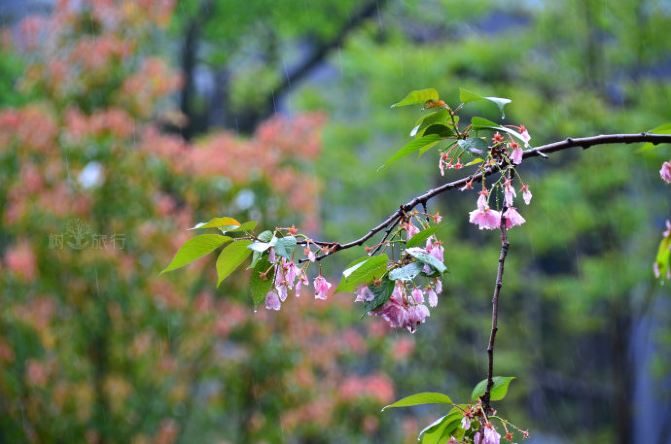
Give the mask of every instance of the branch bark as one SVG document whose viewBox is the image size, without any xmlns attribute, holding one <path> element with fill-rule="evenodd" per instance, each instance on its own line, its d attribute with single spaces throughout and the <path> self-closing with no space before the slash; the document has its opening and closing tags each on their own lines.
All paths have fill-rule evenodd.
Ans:
<svg viewBox="0 0 671 444">
<path fill-rule="evenodd" d="M 455 181 L 446 183 L 438 187 L 431 189 L 402 205 L 387 218 L 359 238 L 346 243 L 323 241 L 311 241 L 315 244 L 328 248 L 328 253 L 316 257 L 320 260 L 338 251 L 362 245 L 376 234 L 399 223 L 404 213 L 409 212 L 417 206 L 426 204 L 430 199 L 448 191 L 465 186 L 469 181 L 476 183 L 480 182 L 483 178 L 495 173 L 497 170 L 493 168 L 488 168 L 483 171 Z M 631 134 L 610 134 L 579 138 L 568 138 L 564 140 L 540 146 L 524 152 L 523 160 L 535 157 L 547 157 L 548 154 L 578 147 L 585 149 L 595 146 L 611 144 L 627 144 L 649 142 L 655 145 L 663 143 L 671 143 L 671 134 L 655 134 L 642 132 Z"/>
<path fill-rule="evenodd" d="M 498 262 L 497 276 L 492 301 L 492 306 L 491 329 L 487 350 L 488 360 L 488 364 L 487 383 L 485 392 L 482 397 L 483 407 L 486 413 L 489 415 L 492 409 L 490 404 L 491 392 L 493 386 L 494 352 L 495 341 L 498 330 L 498 313 L 500 293 L 503 285 L 503 279 L 505 262 L 509 248 L 509 242 L 507 236 L 506 219 L 502 215 L 500 224 L 501 242 L 501 247 Z M 507 209 L 504 205 L 502 213 Z"/>
</svg>

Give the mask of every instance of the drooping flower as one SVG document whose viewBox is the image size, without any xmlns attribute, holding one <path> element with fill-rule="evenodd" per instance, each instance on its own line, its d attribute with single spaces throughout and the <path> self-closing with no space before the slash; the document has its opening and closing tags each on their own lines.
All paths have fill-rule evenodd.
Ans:
<svg viewBox="0 0 671 444">
<path fill-rule="evenodd" d="M 521 225 L 525 223 L 525 219 L 520 215 L 514 207 L 510 207 L 502 214 L 505 219 L 505 224 L 506 228 L 510 228 Z"/>
<path fill-rule="evenodd" d="M 490 422 L 486 422 L 483 428 L 483 435 L 482 444 L 499 444 L 500 442 L 501 436 Z"/>
<path fill-rule="evenodd" d="M 528 146 L 531 139 L 531 137 L 528 131 L 524 125 L 519 125 L 518 129 L 522 137 L 522 139 L 525 144 L 525 146 Z"/>
<path fill-rule="evenodd" d="M 387 302 L 373 312 L 373 314 L 379 315 L 393 328 L 400 328 L 406 324 L 408 316 L 407 310 L 403 303 L 391 298 Z"/>
<path fill-rule="evenodd" d="M 504 181 L 504 197 L 505 205 L 508 206 L 512 206 L 513 204 L 514 199 L 517 195 L 515 190 L 513 186 L 512 185 L 512 180 L 508 178 L 507 177 Z"/>
<path fill-rule="evenodd" d="M 437 259 L 442 262 L 444 261 L 444 249 L 440 241 L 436 240 L 434 236 L 430 236 L 427 240 L 425 248 L 429 254 Z"/>
<path fill-rule="evenodd" d="M 415 303 L 420 304 L 424 303 L 424 295 L 421 289 L 417 288 L 414 288 L 411 293 L 412 296 Z"/>
<path fill-rule="evenodd" d="M 279 311 L 281 307 L 281 304 L 279 296 L 273 291 L 269 291 L 266 296 L 265 303 L 265 305 L 266 309 L 271 310 Z"/>
<path fill-rule="evenodd" d="M 470 429 L 471 421 L 469 417 L 465 416 L 462 418 L 461 425 L 462 429 L 467 430 L 469 430 Z"/>
<path fill-rule="evenodd" d="M 300 268 L 296 266 L 296 264 L 292 261 L 287 261 L 283 258 L 282 264 L 284 271 L 284 277 L 286 285 L 289 289 L 293 289 L 296 279 L 302 272 Z"/>
<path fill-rule="evenodd" d="M 469 213 L 469 221 L 477 226 L 481 229 L 494 229 L 499 228 L 501 219 L 501 213 L 495 210 L 491 210 L 487 205 L 486 207 L 477 209 Z"/>
<path fill-rule="evenodd" d="M 429 287 L 427 291 L 427 297 L 429 305 L 432 308 L 436 307 L 438 303 L 438 296 L 436 292 L 433 288 Z"/>
<path fill-rule="evenodd" d="M 356 299 L 355 297 L 355 302 L 366 302 L 370 301 L 374 298 L 374 294 L 373 293 L 368 287 L 369 286 L 361 286 L 355 293 Z"/>
<path fill-rule="evenodd" d="M 412 333 L 414 333 L 420 324 L 425 322 L 426 318 L 430 316 L 430 312 L 428 308 L 423 304 L 420 304 L 408 307 L 405 328 Z"/>
<path fill-rule="evenodd" d="M 318 275 L 315 279 L 313 283 L 315 290 L 315 299 L 327 300 L 327 294 L 329 290 L 333 285 L 327 281 L 322 275 Z"/>
<path fill-rule="evenodd" d="M 530 202 L 532 198 L 532 194 L 529 188 L 528 184 L 522 184 L 521 187 L 522 194 L 525 204 L 529 205 Z"/>
<path fill-rule="evenodd" d="M 511 141 L 510 146 L 512 150 L 510 157 L 510 161 L 511 160 L 513 164 L 520 164 L 522 161 L 523 156 L 524 152 L 521 147 L 516 143 Z"/>
<path fill-rule="evenodd" d="M 403 227 L 406 231 L 407 235 L 407 240 L 411 239 L 412 237 L 420 231 L 412 222 L 409 221 L 405 223 L 404 222 Z"/>
<path fill-rule="evenodd" d="M 436 278 L 436 279 L 434 282 L 434 288 L 436 293 L 438 294 L 442 293 L 443 288 L 442 284 L 442 280 L 440 278 Z"/>
<path fill-rule="evenodd" d="M 316 258 L 315 253 L 308 247 L 310 246 L 306 246 L 304 249 L 304 254 L 308 259 L 311 262 L 315 262 Z"/>
<path fill-rule="evenodd" d="M 666 183 L 670 183 L 671 185 L 671 161 L 667 161 L 662 164 L 662 166 L 660 170 L 660 176 Z"/>
<path fill-rule="evenodd" d="M 302 270 L 301 270 L 296 283 L 295 288 L 295 293 L 296 297 L 300 297 L 301 290 L 303 285 L 309 285 L 309 282 L 307 277 L 304 271 Z"/>
</svg>

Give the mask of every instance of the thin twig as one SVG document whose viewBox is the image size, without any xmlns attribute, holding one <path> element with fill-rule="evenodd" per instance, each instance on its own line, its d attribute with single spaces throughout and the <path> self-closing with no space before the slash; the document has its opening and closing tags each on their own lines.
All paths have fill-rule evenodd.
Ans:
<svg viewBox="0 0 671 444">
<path fill-rule="evenodd" d="M 494 352 L 494 348 L 496 336 L 498 329 L 498 313 L 500 293 L 503 285 L 503 280 L 505 261 L 509 248 L 509 242 L 507 237 L 506 218 L 502 215 L 500 224 L 501 240 L 501 244 L 496 281 L 492 301 L 491 330 L 487 349 L 488 359 L 488 368 L 486 389 L 482 399 L 484 409 L 488 414 L 492 413 L 490 404 L 491 392 L 493 386 Z M 505 204 L 502 210 L 502 214 L 505 213 L 506 207 Z M 510 172 L 507 176 L 510 177 Z"/>
</svg>

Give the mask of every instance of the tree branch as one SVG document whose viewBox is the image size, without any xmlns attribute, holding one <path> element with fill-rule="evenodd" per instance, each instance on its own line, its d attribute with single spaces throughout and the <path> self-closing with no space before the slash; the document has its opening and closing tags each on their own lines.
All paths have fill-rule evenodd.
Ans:
<svg viewBox="0 0 671 444">
<path fill-rule="evenodd" d="M 323 241 L 311 241 L 317 245 L 327 247 L 328 253 L 316 257 L 318 261 L 338 251 L 361 245 L 378 233 L 386 229 L 391 229 L 402 220 L 403 214 L 410 211 L 420 204 L 424 205 L 431 199 L 447 191 L 465 186 L 469 182 L 476 183 L 481 181 L 484 177 L 494 174 L 497 170 L 493 168 L 488 168 L 483 171 L 455 181 L 446 183 L 438 187 L 431 189 L 402 205 L 388 217 L 359 238 L 346 243 Z M 671 143 L 671 134 L 655 134 L 642 132 L 631 134 L 610 134 L 579 138 L 568 138 L 564 140 L 540 146 L 525 152 L 523 158 L 544 157 L 548 154 L 578 147 L 585 149 L 595 146 L 611 144 L 627 144 L 649 142 L 655 145 L 663 143 Z"/>
<path fill-rule="evenodd" d="M 305 77 L 315 68 L 334 50 L 342 46 L 347 36 L 355 29 L 366 20 L 374 15 L 384 4 L 388 0 L 371 0 L 366 3 L 345 22 L 342 27 L 332 39 L 326 42 L 321 43 L 301 64 L 283 76 L 282 80 L 269 95 L 271 101 L 276 98 L 284 94 Z"/>
<path fill-rule="evenodd" d="M 499 298 L 503 283 L 503 278 L 505 262 L 509 248 L 509 242 L 507 238 L 506 218 L 502 215 L 500 224 L 501 244 L 496 281 L 492 301 L 491 330 L 487 349 L 488 359 L 488 364 L 487 383 L 485 392 L 482 397 L 483 407 L 486 413 L 490 415 L 491 409 L 490 401 L 493 382 L 494 347 L 496 336 L 498 329 L 498 316 Z M 505 204 L 501 213 L 505 213 L 506 208 Z"/>
</svg>

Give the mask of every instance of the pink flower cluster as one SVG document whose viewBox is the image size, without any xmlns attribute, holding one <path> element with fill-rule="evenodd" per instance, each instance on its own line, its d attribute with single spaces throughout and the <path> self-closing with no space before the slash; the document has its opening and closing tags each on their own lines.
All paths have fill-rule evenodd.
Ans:
<svg viewBox="0 0 671 444">
<path fill-rule="evenodd" d="M 486 422 L 483 428 L 475 433 L 474 438 L 474 444 L 500 444 L 501 436 L 490 422 Z"/>
<path fill-rule="evenodd" d="M 265 305 L 266 309 L 279 311 L 281 307 L 281 303 L 285 301 L 290 290 L 294 291 L 296 297 L 299 297 L 303 286 L 309 286 L 309 281 L 306 274 L 306 267 L 300 267 L 294 262 L 283 257 L 278 259 L 275 254 L 274 249 L 271 248 L 269 254 L 269 261 L 273 264 L 274 274 L 273 288 L 266 294 Z M 321 274 L 314 279 L 313 284 L 316 299 L 326 300 L 332 285 Z"/>
<path fill-rule="evenodd" d="M 414 282 L 396 281 L 390 297 L 384 304 L 370 312 L 369 315 L 381 316 L 392 328 L 404 328 L 413 333 L 430 315 L 429 307 L 433 308 L 438 305 L 438 296 L 442 291 L 442 280 L 438 277 L 431 279 L 425 286 L 417 286 Z M 427 239 L 425 250 L 417 247 L 418 251 L 430 254 L 442 263 L 444 259 L 444 250 L 442 244 L 432 236 Z M 368 286 L 363 286 L 357 289 L 355 302 L 368 302 L 373 300 L 375 296 Z M 411 237 L 412 227 L 415 226 L 408 222 L 408 236 Z M 427 273 L 432 272 L 426 264 L 423 269 Z"/>
<path fill-rule="evenodd" d="M 525 220 L 519 213 L 516 208 L 512 206 L 517 195 L 510 179 L 505 179 L 503 185 L 504 198 L 506 209 L 502 212 L 489 208 L 489 192 L 486 188 L 481 191 L 477 201 L 477 209 L 469 212 L 469 221 L 482 229 L 492 230 L 500 228 L 503 217 L 505 223 L 505 227 L 509 229 L 524 224 Z M 522 184 L 520 190 L 522 194 L 524 202 L 528 205 L 530 203 L 532 196 L 527 184 Z"/>
</svg>

